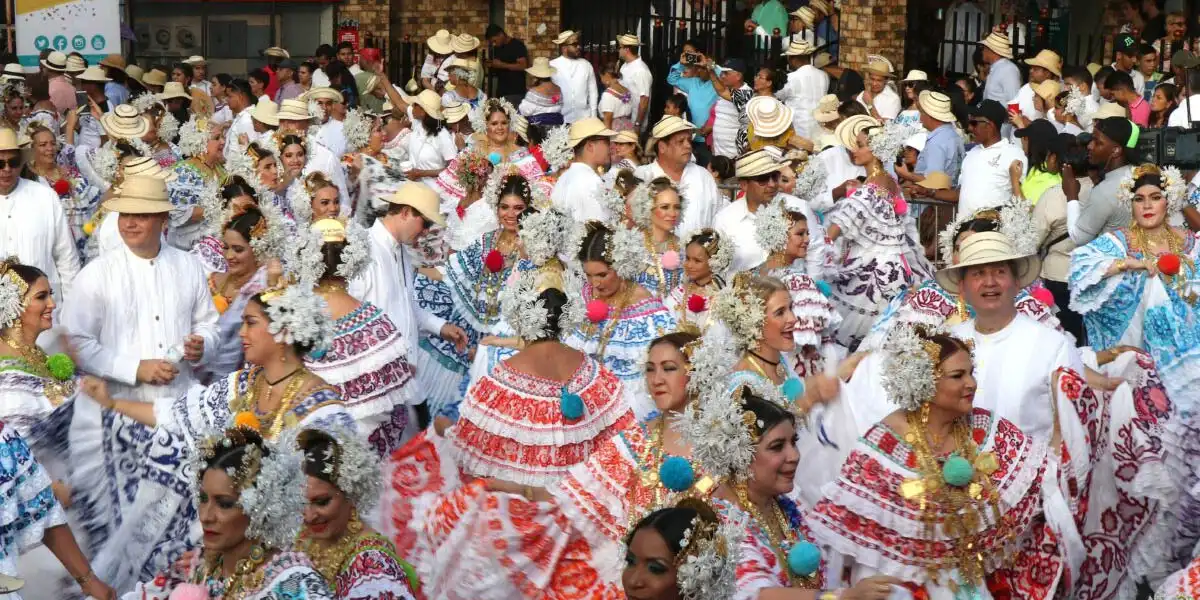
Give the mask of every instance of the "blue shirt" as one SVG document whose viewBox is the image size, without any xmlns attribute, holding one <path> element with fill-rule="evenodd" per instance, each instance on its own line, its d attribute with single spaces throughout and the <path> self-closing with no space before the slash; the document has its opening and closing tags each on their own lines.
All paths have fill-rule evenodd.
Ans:
<svg viewBox="0 0 1200 600">
<path fill-rule="evenodd" d="M 104 92 L 110 107 L 115 107 L 119 105 L 128 103 L 129 99 L 129 91 L 125 86 L 113 81 L 105 82 Z"/>
<path fill-rule="evenodd" d="M 678 88 L 687 95 L 688 103 L 689 121 L 699 129 L 703 127 L 707 122 L 712 108 L 718 97 L 711 81 L 682 75 L 684 67 L 681 63 L 677 63 L 671 67 L 667 80 L 668 84 Z M 696 139 L 702 139 L 698 134 Z"/>
<path fill-rule="evenodd" d="M 915 173 L 925 175 L 938 171 L 946 173 L 952 182 L 957 182 L 962 161 L 965 155 L 963 142 L 952 124 L 946 123 L 928 133 L 924 149 L 919 155 L 915 168 Z"/>
<path fill-rule="evenodd" d="M 825 40 L 826 46 L 824 49 L 830 53 L 832 59 L 836 61 L 838 57 L 838 43 L 840 36 L 837 30 L 832 26 L 829 18 L 825 18 L 821 22 L 817 24 L 815 34 L 818 39 Z"/>
</svg>

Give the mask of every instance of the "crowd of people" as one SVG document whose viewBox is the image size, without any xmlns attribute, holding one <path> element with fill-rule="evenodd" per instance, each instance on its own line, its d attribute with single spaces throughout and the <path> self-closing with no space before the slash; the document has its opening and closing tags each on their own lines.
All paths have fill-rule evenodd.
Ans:
<svg viewBox="0 0 1200 600">
<path fill-rule="evenodd" d="M 393 84 L 377 50 L 324 46 L 298 64 L 285 48 L 265 48 L 266 66 L 241 77 L 207 73 L 203 56 L 146 71 L 114 54 L 91 66 L 79 56 L 46 51 L 35 74 L 10 63 L 0 78 L 4 109 L 0 132 L 0 415 L 0 597 L 159 600 L 597 598 L 783 600 L 1196 598 L 1200 587 L 1200 314 L 1198 184 L 1174 166 L 1147 163 L 1136 153 L 1142 126 L 1172 124 L 1200 86 L 1200 61 L 1184 47 L 1170 57 L 1171 80 L 1141 70 L 1135 33 L 1119 33 L 1112 67 L 1068 67 L 1052 49 L 1024 58 L 1027 81 L 1002 30 L 979 39 L 975 76 L 942 83 L 876 55 L 858 72 L 828 63 L 832 5 L 815 0 L 789 15 L 783 73 L 686 43 L 665 78 L 673 96 L 660 102 L 638 35 L 618 35 L 619 65 L 581 59 L 579 32 L 557 34 L 558 57 L 530 56 L 524 44 L 493 25 L 483 36 L 438 30 L 413 81 Z M 1174 48 L 1173 15 L 1164 15 L 1165 31 L 1145 46 Z M 746 29 L 781 29 L 766 9 Z"/>
</svg>

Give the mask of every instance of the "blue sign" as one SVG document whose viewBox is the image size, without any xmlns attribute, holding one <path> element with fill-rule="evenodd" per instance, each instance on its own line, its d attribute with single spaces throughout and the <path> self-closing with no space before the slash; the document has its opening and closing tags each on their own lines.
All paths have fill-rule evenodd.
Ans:
<svg viewBox="0 0 1200 600">
<path fill-rule="evenodd" d="M 81 35 L 75 35 L 72 39 L 72 46 L 75 51 L 81 51 L 85 49 L 87 43 L 85 38 Z"/>
<path fill-rule="evenodd" d="M 91 40 L 91 45 L 93 50 L 99 51 L 104 49 L 106 45 L 106 41 L 104 35 L 94 35 Z"/>
<path fill-rule="evenodd" d="M 49 47 L 50 43 L 49 39 L 46 36 L 42 35 L 36 37 L 35 42 L 35 46 L 39 52 Z"/>
<path fill-rule="evenodd" d="M 62 51 L 66 51 L 68 44 L 66 36 L 62 35 L 56 35 L 53 41 L 53 45 L 56 50 Z"/>
</svg>

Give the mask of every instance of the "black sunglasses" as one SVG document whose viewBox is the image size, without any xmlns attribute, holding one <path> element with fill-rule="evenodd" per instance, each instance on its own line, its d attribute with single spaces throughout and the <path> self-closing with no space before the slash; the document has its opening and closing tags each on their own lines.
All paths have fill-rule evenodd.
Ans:
<svg viewBox="0 0 1200 600">
<path fill-rule="evenodd" d="M 755 182 L 760 184 L 764 184 L 773 181 L 778 181 L 781 177 L 781 173 L 777 171 L 771 173 L 755 176 L 750 179 Z"/>
<path fill-rule="evenodd" d="M 422 216 L 422 221 L 424 229 L 428 229 L 432 228 L 435 224 L 435 222 L 429 219 Z"/>
<path fill-rule="evenodd" d="M 21 167 L 22 161 L 20 157 L 16 157 L 5 160 L 6 159 L 0 159 L 0 169 L 6 168 L 11 169 L 17 169 Z"/>
</svg>

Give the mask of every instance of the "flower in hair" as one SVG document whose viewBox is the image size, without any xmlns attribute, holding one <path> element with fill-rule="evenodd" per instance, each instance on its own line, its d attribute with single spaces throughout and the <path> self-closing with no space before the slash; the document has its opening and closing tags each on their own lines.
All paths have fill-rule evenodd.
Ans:
<svg viewBox="0 0 1200 600">
<path fill-rule="evenodd" d="M 179 140 L 177 145 L 182 155 L 186 158 L 196 157 L 204 154 L 211 134 L 209 130 L 209 120 L 198 115 L 194 115 L 179 128 Z"/>
<path fill-rule="evenodd" d="M 543 300 L 539 298 L 538 281 L 538 270 L 532 269 L 518 272 L 500 292 L 500 305 L 503 319 L 511 326 L 517 337 L 523 340 L 535 340 L 545 338 L 550 330 L 549 321 L 549 313 Z"/>
<path fill-rule="evenodd" d="M 1038 241 L 1036 225 L 1026 203 L 1011 200 L 997 206 L 978 210 L 973 213 L 960 211 L 955 220 L 939 233 L 939 248 L 942 256 L 951 257 L 956 249 L 958 236 L 965 225 L 972 220 L 985 219 L 997 223 L 999 233 L 1008 237 L 1018 255 L 1036 254 L 1038 247 Z"/>
<path fill-rule="evenodd" d="M 306 456 L 310 462 L 326 463 L 327 474 L 331 475 L 332 483 L 350 499 L 359 511 L 367 511 L 378 502 L 380 485 L 379 460 L 374 450 L 368 447 L 360 436 L 353 431 L 338 427 L 331 431 L 321 431 L 333 439 L 337 448 L 330 448 L 320 456 L 314 456 L 315 450 L 304 450 Z M 302 448 L 308 445 L 307 431 L 300 433 L 297 439 Z"/>
<path fill-rule="evenodd" d="M 781 199 L 777 198 L 768 205 L 760 208 L 755 215 L 755 239 L 759 246 L 769 254 L 783 251 L 786 246 L 792 224 L 786 213 Z"/>
<path fill-rule="evenodd" d="M 1067 96 L 1064 109 L 1066 113 L 1079 117 L 1085 116 L 1086 108 L 1086 101 L 1084 96 L 1077 87 L 1073 85 L 1069 85 L 1067 91 Z"/>
<path fill-rule="evenodd" d="M 156 107 L 162 106 L 162 104 L 157 98 L 155 94 L 151 92 L 143 92 L 130 101 L 130 105 L 134 107 L 139 114 L 144 114 Z"/>
<path fill-rule="evenodd" d="M 752 347 L 761 337 L 766 312 L 764 302 L 752 293 L 744 289 L 740 283 L 744 280 L 744 276 L 739 274 L 735 279 L 733 284 L 719 290 L 713 297 L 712 308 L 714 315 L 727 326 L 737 347 L 743 349 Z"/>
<path fill-rule="evenodd" d="M 353 153 L 367 146 L 370 139 L 372 124 L 371 120 L 364 115 L 361 109 L 354 108 L 347 111 L 343 123 L 343 131 L 346 142 L 345 147 L 347 153 Z"/>
<path fill-rule="evenodd" d="M 1169 166 L 1161 168 L 1152 164 L 1145 164 L 1135 167 L 1121 180 L 1118 186 L 1118 199 L 1126 208 L 1130 208 L 1136 192 L 1134 186 L 1137 180 L 1147 175 L 1159 175 L 1161 182 L 1160 187 L 1168 201 L 1167 211 L 1168 215 L 1173 215 L 1182 211 L 1186 198 L 1188 184 L 1177 167 Z"/>
<path fill-rule="evenodd" d="M 620 227 L 619 225 L 611 235 L 608 248 L 611 261 L 611 266 L 621 278 L 631 281 L 646 271 L 652 264 L 652 258 L 646 247 L 644 236 L 642 232 L 634 228 Z"/>
<path fill-rule="evenodd" d="M 277 342 L 310 346 L 315 350 L 326 350 L 331 347 L 334 336 L 334 322 L 330 315 L 325 300 L 306 285 L 297 284 L 286 287 L 283 291 L 271 294 L 266 302 L 266 311 L 271 321 L 268 330 L 274 337 Z"/>
<path fill-rule="evenodd" d="M 16 277 L 15 273 L 5 272 L 0 278 L 0 329 L 9 327 L 18 322 L 23 311 L 23 296 L 17 284 L 12 278 Z"/>
<path fill-rule="evenodd" d="M 91 154 L 91 164 L 93 169 L 102 180 L 111 184 L 115 178 L 119 163 L 119 153 L 115 141 L 109 140 Z"/>
<path fill-rule="evenodd" d="M 920 329 L 909 323 L 897 323 L 890 331 L 883 346 L 884 358 L 882 368 L 882 386 L 889 400 L 904 410 L 915 411 L 935 397 L 938 376 L 938 363 L 941 359 L 939 346 L 924 339 L 935 334 L 947 334 L 940 329 Z"/>
<path fill-rule="evenodd" d="M 523 217 L 520 222 L 518 235 L 527 256 L 535 265 L 541 266 L 564 251 L 564 244 L 566 237 L 563 233 L 565 229 L 569 228 L 573 219 L 568 219 L 554 208 L 534 212 Z"/>
<path fill-rule="evenodd" d="M 735 518 L 705 524 L 699 515 L 693 519 L 686 542 L 681 545 L 680 553 L 682 557 L 677 570 L 677 580 L 681 596 L 686 600 L 732 599 L 737 591 L 737 568 L 741 561 L 741 545 L 746 533 L 744 520 Z"/>
<path fill-rule="evenodd" d="M 550 167 L 550 172 L 556 172 L 566 168 L 574 158 L 574 153 L 569 143 L 569 130 L 567 126 L 557 126 L 549 129 L 541 146 L 542 156 Z"/>
<path fill-rule="evenodd" d="M 817 195 L 824 190 L 827 174 L 823 160 L 810 159 L 805 164 L 802 170 L 798 173 L 793 195 L 806 200 L 810 201 Z"/>
<path fill-rule="evenodd" d="M 511 125 L 515 120 L 518 114 L 517 111 L 509 101 L 503 98 L 489 98 L 484 104 L 468 112 L 468 118 L 472 127 L 475 132 L 486 132 L 487 128 L 486 115 L 490 114 L 495 108 L 499 108 L 507 114 L 509 121 L 511 131 Z"/>
<path fill-rule="evenodd" d="M 158 140 L 170 143 L 180 131 L 180 124 L 178 120 L 173 114 L 168 111 L 163 114 L 158 127 Z"/>
<path fill-rule="evenodd" d="M 905 141 L 916 132 L 915 128 L 891 121 L 881 127 L 875 127 L 868 132 L 868 145 L 873 155 L 884 164 L 892 164 L 902 149 Z"/>
</svg>

